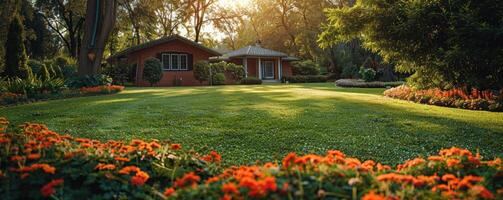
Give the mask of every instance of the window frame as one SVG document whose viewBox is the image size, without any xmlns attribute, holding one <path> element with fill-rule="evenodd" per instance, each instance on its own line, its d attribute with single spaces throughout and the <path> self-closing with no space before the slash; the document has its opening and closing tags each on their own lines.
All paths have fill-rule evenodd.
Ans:
<svg viewBox="0 0 503 200">
<path fill-rule="evenodd" d="M 185 53 L 161 53 L 161 62 L 163 67 L 163 71 L 189 71 L 189 62 L 188 64 L 189 58 L 189 54 Z M 177 65 L 178 69 L 174 69 L 173 66 L 173 57 L 176 58 Z M 165 61 L 164 57 L 166 56 L 169 63 L 167 64 L 168 68 L 165 68 Z M 182 65 L 182 59 L 183 57 L 185 62 L 184 65 L 183 67 Z"/>
</svg>

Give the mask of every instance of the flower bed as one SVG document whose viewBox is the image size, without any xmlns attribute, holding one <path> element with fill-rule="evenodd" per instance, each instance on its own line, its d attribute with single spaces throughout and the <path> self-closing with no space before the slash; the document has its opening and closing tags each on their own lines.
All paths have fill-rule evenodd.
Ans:
<svg viewBox="0 0 503 200">
<path fill-rule="evenodd" d="M 394 82 L 381 82 L 377 81 L 367 82 L 363 80 L 357 79 L 342 79 L 335 81 L 336 86 L 343 87 L 348 87 L 367 88 L 381 88 L 394 87 L 399 86 L 404 84 L 405 83 L 400 81 Z"/>
<path fill-rule="evenodd" d="M 42 100 L 59 99 L 75 97 L 90 96 L 94 95 L 107 94 L 112 94 L 120 92 L 124 90 L 125 86 L 110 85 L 106 86 L 85 87 L 78 89 L 65 89 L 57 93 L 43 92 L 38 95 L 37 94 L 37 98 L 28 98 L 26 95 L 7 92 L 0 94 L 0 106 L 21 104 L 22 103 L 28 103 Z"/>
<path fill-rule="evenodd" d="M 432 89 L 424 90 L 416 90 L 410 87 L 404 85 L 386 90 L 383 95 L 390 97 L 404 100 L 413 101 L 419 103 L 442 106 L 476 110 L 499 111 L 503 111 L 503 89 L 498 92 L 490 91 L 491 90 L 482 91 L 475 89 L 471 90 L 471 92 L 467 92 L 463 89 L 458 88 L 449 90 Z"/>
<path fill-rule="evenodd" d="M 261 165 L 233 167 L 224 169 L 220 166 L 221 156 L 213 151 L 206 156 L 182 149 L 181 145 L 164 142 L 133 140 L 129 143 L 118 141 L 103 142 L 82 138 L 73 138 L 67 135 L 61 135 L 47 129 L 44 125 L 27 123 L 21 126 L 19 131 L 6 133 L 7 120 L 0 118 L 0 161 L 0 191 L 11 199 L 51 197 L 62 199 L 89 198 L 112 199 L 128 198 L 149 199 L 320 199 L 452 199 L 501 199 L 503 195 L 503 170 L 501 159 L 485 160 L 478 154 L 474 154 L 466 149 L 453 148 L 441 150 L 439 154 L 424 158 L 416 158 L 395 167 L 380 164 L 370 160 L 364 161 L 349 157 L 338 151 L 330 151 L 325 155 L 308 155 L 300 156 L 293 153 L 288 154 L 280 163 L 268 163 Z"/>
</svg>

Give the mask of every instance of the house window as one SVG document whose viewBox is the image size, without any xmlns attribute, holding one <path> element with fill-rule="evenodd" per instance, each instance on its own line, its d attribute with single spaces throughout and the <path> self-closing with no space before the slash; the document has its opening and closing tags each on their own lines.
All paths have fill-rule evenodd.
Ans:
<svg viewBox="0 0 503 200">
<path fill-rule="evenodd" d="M 187 54 L 167 53 L 163 53 L 162 56 L 163 69 L 166 71 L 173 71 L 184 70 L 188 70 L 188 56 Z"/>
</svg>

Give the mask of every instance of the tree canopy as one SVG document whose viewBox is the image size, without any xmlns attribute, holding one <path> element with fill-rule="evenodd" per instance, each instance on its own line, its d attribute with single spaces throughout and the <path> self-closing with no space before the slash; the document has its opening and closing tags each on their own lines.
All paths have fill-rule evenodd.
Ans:
<svg viewBox="0 0 503 200">
<path fill-rule="evenodd" d="M 410 82 L 420 87 L 448 87 L 461 86 L 476 87 L 482 89 L 498 89 L 503 87 L 503 2 L 488 0 L 444 0 L 432 1 L 428 0 L 412 1 L 386 0 L 372 0 L 370 1 L 358 1 L 355 6 L 331 9 L 327 9 L 328 21 L 324 31 L 320 36 L 321 46 L 327 48 L 339 43 L 359 39 L 363 42 L 363 46 L 380 55 L 387 61 L 395 62 L 401 72 L 415 73 Z"/>
</svg>

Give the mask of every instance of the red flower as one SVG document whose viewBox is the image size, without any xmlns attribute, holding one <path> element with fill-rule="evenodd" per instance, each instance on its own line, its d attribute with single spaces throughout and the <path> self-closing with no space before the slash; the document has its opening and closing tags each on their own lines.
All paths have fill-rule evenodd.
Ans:
<svg viewBox="0 0 503 200">
<path fill-rule="evenodd" d="M 40 191 L 43 197 L 48 197 L 55 193 L 54 187 L 59 185 L 63 184 L 64 180 L 62 179 L 55 179 L 57 180 L 53 180 L 47 184 L 42 187 Z"/>
<path fill-rule="evenodd" d="M 176 192 L 174 188 L 170 187 L 171 188 L 166 188 L 163 194 L 168 197 L 172 195 L 172 194 Z"/>
<path fill-rule="evenodd" d="M 171 149 L 174 150 L 179 150 L 183 147 L 179 144 L 171 144 Z"/>
<path fill-rule="evenodd" d="M 239 194 L 239 191 L 237 186 L 233 183 L 226 183 L 228 184 L 223 184 L 221 189 L 224 193 L 228 193 Z"/>
<path fill-rule="evenodd" d="M 386 197 L 378 194 L 374 194 L 376 193 L 374 191 L 370 191 L 372 192 L 365 194 L 362 198 L 362 200 L 386 200 Z"/>
</svg>

